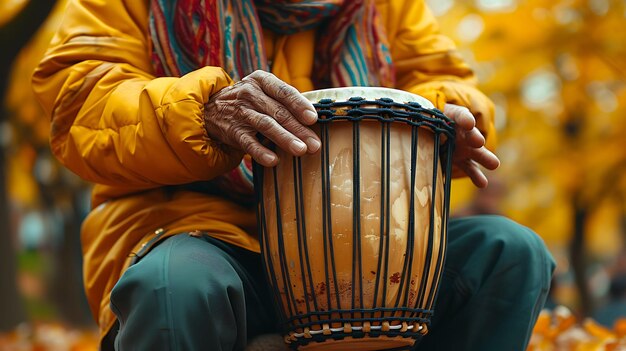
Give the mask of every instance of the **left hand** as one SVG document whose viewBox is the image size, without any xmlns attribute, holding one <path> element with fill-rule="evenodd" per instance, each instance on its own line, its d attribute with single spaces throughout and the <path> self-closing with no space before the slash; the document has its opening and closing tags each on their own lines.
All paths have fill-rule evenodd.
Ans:
<svg viewBox="0 0 626 351">
<path fill-rule="evenodd" d="M 456 139 L 456 145 L 453 157 L 453 166 L 467 175 L 477 187 L 482 188 L 488 186 L 488 181 L 480 166 L 490 170 L 494 170 L 499 167 L 500 161 L 494 153 L 485 148 L 485 138 L 476 127 L 476 122 L 475 118 L 468 108 L 462 106 L 451 104 L 446 104 L 444 108 L 444 114 L 455 121 Z M 453 174 L 453 176 L 460 176 L 460 174 Z"/>
</svg>

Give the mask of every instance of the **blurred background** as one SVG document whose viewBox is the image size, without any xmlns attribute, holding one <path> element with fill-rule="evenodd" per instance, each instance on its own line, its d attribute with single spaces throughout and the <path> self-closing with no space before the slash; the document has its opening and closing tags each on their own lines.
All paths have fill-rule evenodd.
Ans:
<svg viewBox="0 0 626 351">
<path fill-rule="evenodd" d="M 429 5 L 440 21 L 442 31 L 454 39 L 466 59 L 477 72 L 481 88 L 497 105 L 496 124 L 499 134 L 497 153 L 502 161 L 501 169 L 489 174 L 491 183 L 487 189 L 478 191 L 460 181 L 453 185 L 453 215 L 492 213 L 505 215 L 535 230 L 546 242 L 558 262 L 548 307 L 567 306 L 579 320 L 589 317 L 610 329 L 617 318 L 626 314 L 626 122 L 626 0 L 428 0 Z M 3 102 L 0 114 L 0 333 L 0 350 L 10 350 L 3 343 L 32 335 L 34 326 L 45 326 L 40 345 L 51 345 L 56 338 L 70 340 L 74 350 L 94 350 L 93 323 L 82 292 L 79 232 L 81 220 L 89 210 L 89 186 L 59 165 L 47 148 L 48 123 L 31 91 L 30 78 L 62 16 L 65 0 L 0 0 L 0 96 Z"/>
</svg>

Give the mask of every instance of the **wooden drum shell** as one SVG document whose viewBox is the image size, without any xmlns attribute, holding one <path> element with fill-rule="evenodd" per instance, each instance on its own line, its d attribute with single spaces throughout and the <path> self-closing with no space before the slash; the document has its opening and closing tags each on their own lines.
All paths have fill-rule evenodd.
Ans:
<svg viewBox="0 0 626 351">
<path fill-rule="evenodd" d="M 313 127 L 322 140 L 323 150 L 313 155 L 294 157 L 276 149 L 281 161 L 275 168 L 256 168 L 255 173 L 259 198 L 259 221 L 264 259 L 269 278 L 287 330 L 286 342 L 299 350 L 376 350 L 412 346 L 418 337 L 427 332 L 445 255 L 449 184 L 449 166 L 442 165 L 439 155 L 451 147 L 445 145 L 453 139 L 425 127 L 396 121 L 369 119 L 339 119 L 320 123 Z M 344 88 L 304 93 L 314 103 L 321 99 L 346 100 L 356 96 L 372 101 L 383 97 L 404 103 L 408 100 L 432 109 L 429 102 L 415 95 L 388 89 Z M 333 109 L 336 115 L 349 115 L 351 107 Z M 357 107 L 378 108 L 378 104 L 362 104 Z"/>
</svg>

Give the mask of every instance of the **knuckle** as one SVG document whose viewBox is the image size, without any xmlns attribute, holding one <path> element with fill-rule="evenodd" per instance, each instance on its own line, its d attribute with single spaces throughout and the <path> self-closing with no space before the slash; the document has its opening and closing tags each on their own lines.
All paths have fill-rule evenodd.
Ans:
<svg viewBox="0 0 626 351">
<path fill-rule="evenodd" d="M 264 116 L 258 116 L 254 121 L 254 127 L 256 130 L 264 132 L 268 131 L 272 129 L 273 125 L 271 118 L 268 118 Z"/>
<path fill-rule="evenodd" d="M 300 95 L 296 92 L 294 90 L 287 98 L 288 104 L 295 110 L 300 111 L 305 110 L 308 106 L 303 105 L 302 102 Z"/>
<path fill-rule="evenodd" d="M 247 108 L 243 108 L 245 109 L 242 109 L 240 114 L 242 119 L 243 119 L 245 124 L 252 127 L 256 125 L 257 121 L 257 113 L 253 110 Z"/>
<path fill-rule="evenodd" d="M 296 124 L 292 129 L 294 134 L 300 137 L 312 137 L 314 133 L 313 133 L 306 127 L 299 124 Z"/>
<path fill-rule="evenodd" d="M 263 153 L 263 149 L 262 148 L 258 142 L 252 142 L 247 144 L 245 149 L 243 150 L 254 158 L 258 157 Z"/>
<path fill-rule="evenodd" d="M 248 76 L 256 78 L 263 77 L 268 73 L 262 70 L 258 69 L 254 71 Z"/>
<path fill-rule="evenodd" d="M 296 97 L 292 96 L 294 95 L 292 91 L 288 85 L 283 83 L 284 84 L 280 84 L 277 88 L 276 94 L 278 99 L 287 101 L 291 103 L 292 103 Z"/>
<path fill-rule="evenodd" d="M 275 77 L 272 73 L 261 70 L 255 70 L 250 76 L 263 85 L 270 84 L 275 78 Z"/>
<path fill-rule="evenodd" d="M 246 144 L 248 144 L 247 141 L 247 134 L 245 130 L 241 129 L 236 129 L 234 132 L 234 138 L 238 145 L 242 146 L 240 147 L 245 147 Z"/>
<path fill-rule="evenodd" d="M 249 100 L 255 96 L 255 91 L 254 87 L 249 84 L 243 84 L 238 87 L 237 96 L 237 100 Z"/>
<path fill-rule="evenodd" d="M 290 112 L 283 106 L 278 106 L 274 112 L 274 116 L 279 123 L 284 124 L 288 123 L 293 118 Z"/>
<path fill-rule="evenodd" d="M 470 109 L 464 106 L 462 106 L 460 110 L 461 110 L 461 113 L 467 115 L 469 117 L 474 118 L 474 116 L 470 110 Z"/>
<path fill-rule="evenodd" d="M 260 70 L 256 70 L 254 71 L 242 79 L 242 81 L 245 81 L 250 79 L 255 80 L 260 79 L 262 75 L 261 74 Z"/>
<path fill-rule="evenodd" d="M 281 132 L 277 138 L 279 140 L 280 146 L 280 147 L 286 151 L 291 152 L 292 142 L 299 140 L 299 138 L 295 136 L 291 133 L 287 131 L 281 131 Z"/>
<path fill-rule="evenodd" d="M 286 130 L 294 134 L 295 135 L 302 135 L 306 133 L 307 128 L 294 118 L 290 118 L 281 123 L 281 124 Z"/>
<path fill-rule="evenodd" d="M 230 108 L 232 106 L 225 101 L 219 100 L 221 101 L 216 101 L 216 110 L 218 114 L 222 114 L 227 112 Z"/>
<path fill-rule="evenodd" d="M 249 109 L 246 108 L 243 104 L 239 103 L 235 103 L 235 106 L 233 106 L 234 110 L 234 116 L 235 116 L 237 120 L 247 120 L 249 117 Z"/>
<path fill-rule="evenodd" d="M 263 91 L 261 90 L 262 91 L 257 91 L 249 97 L 249 101 L 251 105 L 261 110 L 266 109 L 270 104 L 267 97 Z"/>
</svg>

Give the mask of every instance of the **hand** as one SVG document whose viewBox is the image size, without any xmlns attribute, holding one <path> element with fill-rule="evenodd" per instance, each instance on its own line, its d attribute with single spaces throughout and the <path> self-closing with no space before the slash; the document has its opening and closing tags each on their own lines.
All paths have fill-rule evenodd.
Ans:
<svg viewBox="0 0 626 351">
<path fill-rule="evenodd" d="M 319 138 L 308 126 L 314 124 L 317 120 L 317 113 L 312 104 L 295 89 L 268 72 L 257 70 L 232 86 L 223 89 L 211 97 L 205 107 L 204 119 L 207 132 L 211 139 L 241 150 L 247 153 L 257 162 L 264 166 L 269 167 L 275 166 L 278 162 L 278 156 L 260 142 L 257 138 L 258 132 L 275 143 L 280 148 L 296 156 L 317 152 L 321 145 Z"/>
<path fill-rule="evenodd" d="M 444 105 L 444 114 L 456 122 L 456 145 L 453 157 L 453 166 L 467 175 L 477 187 L 483 188 L 488 185 L 488 181 L 479 164 L 489 170 L 494 170 L 499 167 L 500 161 L 497 156 L 485 148 L 485 138 L 475 126 L 476 122 L 475 118 L 472 114 L 466 107 L 450 104 Z M 457 173 L 452 176 L 459 176 Z"/>
</svg>

